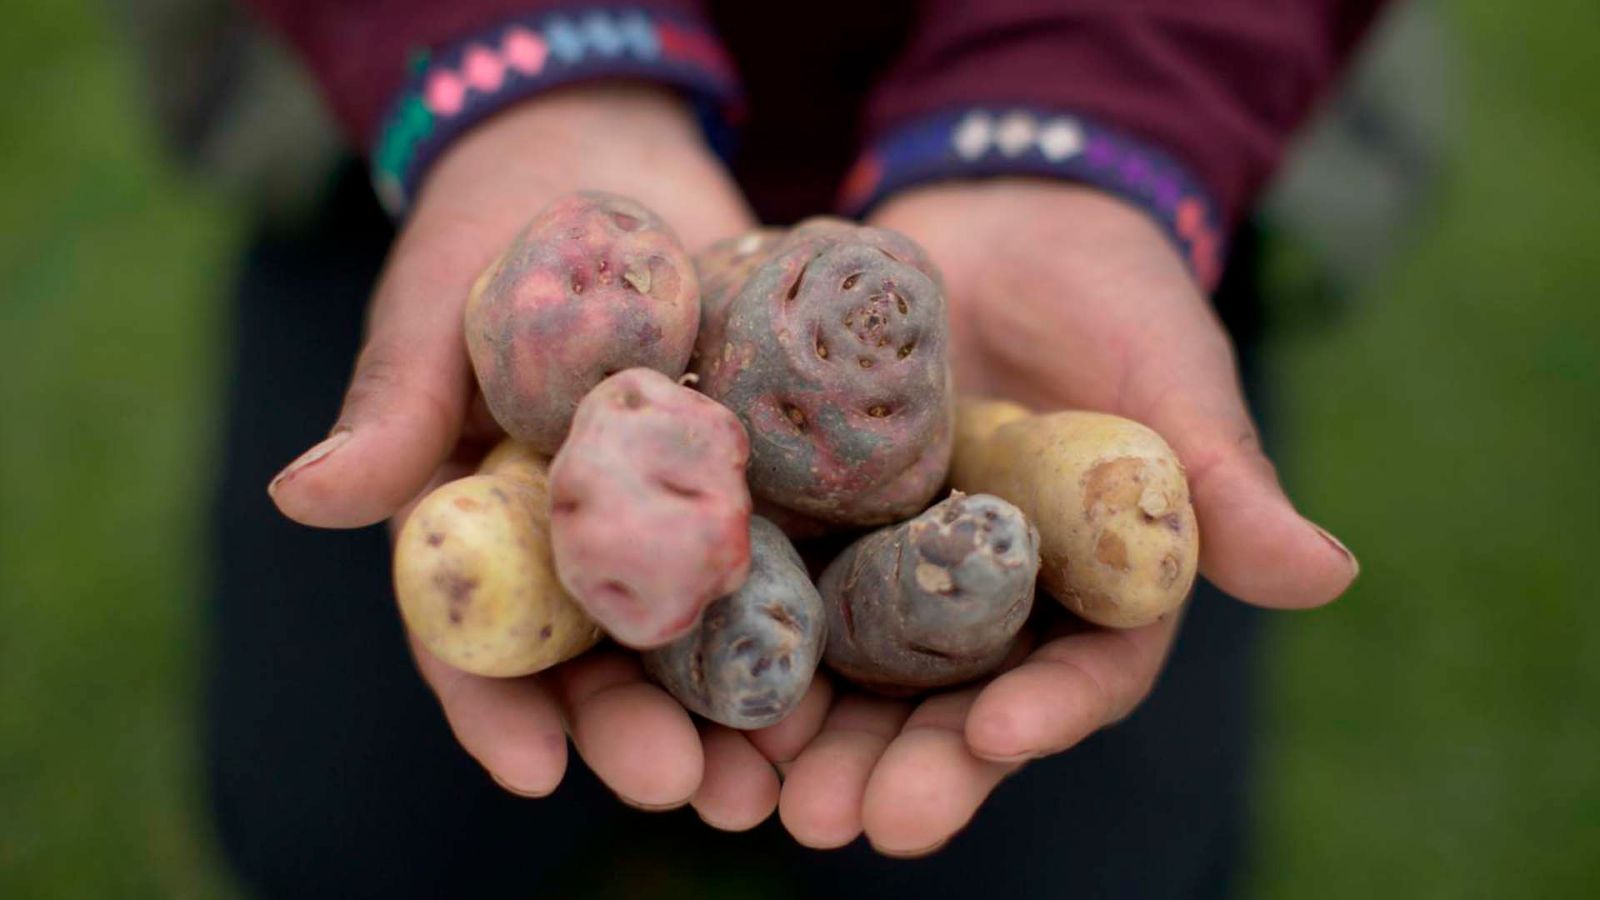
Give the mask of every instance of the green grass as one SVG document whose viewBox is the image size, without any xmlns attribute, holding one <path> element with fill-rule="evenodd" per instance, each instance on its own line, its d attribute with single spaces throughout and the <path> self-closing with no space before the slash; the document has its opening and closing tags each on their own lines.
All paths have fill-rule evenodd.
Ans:
<svg viewBox="0 0 1600 900">
<path fill-rule="evenodd" d="M 197 608 L 203 562 L 196 553 L 217 402 L 219 287 L 236 231 L 222 209 L 196 195 L 163 166 L 135 96 L 125 56 L 87 4 L 35 1 L 8 5 L 0 40 L 5 77 L 0 80 L 0 235 L 0 360 L 0 576 L 0 784 L 0 897 L 212 897 L 224 891 L 197 793 L 199 764 L 193 716 Z"/>
<path fill-rule="evenodd" d="M 1352 595 L 1330 610 L 1279 621 L 1270 692 L 1274 726 L 1267 747 L 1256 888 L 1261 897 L 1588 897 L 1600 883 L 1600 615 L 1593 575 L 1600 524 L 1600 453 L 1600 252 L 1600 95 L 1600 56 L 1583 49 L 1600 28 L 1600 7 L 1575 1 L 1534 14 L 1489 0 L 1450 4 L 1463 46 L 1465 133 L 1442 198 L 1412 252 L 1329 334 L 1298 333 L 1275 347 L 1295 454 L 1286 464 L 1300 500 L 1357 550 L 1365 569 Z"/>
<path fill-rule="evenodd" d="M 1490 0 L 1459 0 L 1447 6 L 1463 40 L 1464 137 L 1439 203 L 1400 264 L 1336 323 L 1292 330 L 1272 348 L 1285 395 L 1286 474 L 1306 509 L 1352 543 L 1366 567 L 1355 593 L 1329 611 L 1280 618 L 1266 686 L 1271 706 L 1252 893 L 1262 898 L 1586 896 L 1600 880 L 1600 608 L 1589 574 L 1600 532 L 1600 482 L 1593 470 L 1600 432 L 1600 98 L 1599 9 L 1589 0 L 1542 4 L 1536 14 Z M 138 106 L 125 51 L 87 2 L 12 2 L 0 38 L 0 293 L 0 622 L 0 897 L 211 897 L 229 893 L 200 804 L 195 711 L 203 506 L 215 452 L 222 289 L 239 233 L 235 214 L 164 165 Z"/>
</svg>

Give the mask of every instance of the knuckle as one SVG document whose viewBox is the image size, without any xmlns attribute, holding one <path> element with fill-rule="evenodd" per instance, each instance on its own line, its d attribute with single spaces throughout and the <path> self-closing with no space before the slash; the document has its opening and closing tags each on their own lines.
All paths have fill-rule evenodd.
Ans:
<svg viewBox="0 0 1600 900">
<path fill-rule="evenodd" d="M 405 370 L 396 352 L 389 346 L 369 343 L 363 350 L 358 358 L 347 395 L 347 403 L 360 403 L 383 396 L 402 388 Z"/>
<path fill-rule="evenodd" d="M 430 433 L 453 430 L 457 425 L 466 398 L 456 399 L 421 375 L 422 367 L 413 364 L 403 349 L 389 343 L 369 343 L 360 354 L 345 395 L 341 420 L 348 424 L 354 420 L 374 421 L 383 419 L 399 411 L 418 420 L 418 425 Z"/>
</svg>

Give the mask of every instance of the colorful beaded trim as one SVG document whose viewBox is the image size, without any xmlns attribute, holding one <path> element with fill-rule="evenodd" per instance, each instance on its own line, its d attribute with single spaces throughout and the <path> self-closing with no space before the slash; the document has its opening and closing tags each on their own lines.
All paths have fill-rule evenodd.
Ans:
<svg viewBox="0 0 1600 900">
<path fill-rule="evenodd" d="M 373 187 L 386 210 L 396 218 L 404 213 L 428 165 L 456 137 L 472 125 L 519 99 L 561 84 L 607 77 L 638 77 L 684 89 L 694 101 L 714 140 L 719 137 L 718 120 L 737 115 L 739 98 L 734 67 L 716 39 L 700 24 L 645 11 L 621 9 L 535 15 L 503 21 L 488 31 L 431 52 L 418 54 L 412 73 L 385 117 L 371 149 Z"/>
<path fill-rule="evenodd" d="M 950 178 L 1030 174 L 1070 179 L 1102 188 L 1150 212 L 1180 248 L 1199 281 L 1210 290 L 1220 277 L 1223 242 L 1220 220 L 1209 196 L 1183 167 L 1164 154 L 1128 136 L 1077 115 L 1026 108 L 967 108 L 923 118 L 886 136 L 859 159 L 842 188 L 841 206 L 852 215 L 861 215 L 894 192 L 914 184 Z"/>
</svg>

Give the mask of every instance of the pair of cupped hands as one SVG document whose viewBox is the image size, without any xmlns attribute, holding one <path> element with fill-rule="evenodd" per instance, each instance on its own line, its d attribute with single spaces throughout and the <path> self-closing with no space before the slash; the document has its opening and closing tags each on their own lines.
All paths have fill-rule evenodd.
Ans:
<svg viewBox="0 0 1600 900">
<path fill-rule="evenodd" d="M 724 830 L 752 829 L 775 811 L 798 843 L 819 848 L 842 846 L 863 834 L 883 854 L 912 856 L 934 851 L 965 825 L 1000 781 L 1032 760 L 1058 753 L 1129 714 L 1152 688 L 1179 625 L 1177 616 L 1134 630 L 1079 628 L 1039 635 L 1025 659 L 989 681 L 909 701 L 876 698 L 820 673 L 796 712 L 776 726 L 749 733 L 697 721 L 644 675 L 632 654 L 600 649 L 547 672 L 516 679 L 484 679 L 446 667 L 413 640 L 412 652 L 461 745 L 509 792 L 536 798 L 556 790 L 568 764 L 568 736 L 585 763 L 626 804 L 653 811 L 691 805 L 706 823 Z M 1307 608 L 1334 600 L 1357 575 L 1356 560 L 1331 535 L 1296 513 L 1262 452 L 1241 392 L 1232 345 L 1185 264 L 1163 233 L 1141 213 L 1092 189 L 1053 181 L 996 179 L 913 188 L 881 205 L 870 223 L 905 233 L 926 248 L 947 282 L 956 378 L 963 392 L 1012 399 L 1037 409 L 1078 408 L 1112 412 L 1152 426 L 1173 446 L 1187 470 L 1202 536 L 1201 572 L 1227 593 L 1259 607 Z M 428 176 L 371 299 L 365 340 L 334 432 L 277 476 L 269 490 L 282 513 L 307 525 L 342 528 L 401 522 L 417 498 L 440 481 L 467 473 L 497 435 L 473 383 L 462 332 L 463 303 L 476 276 L 546 201 L 575 189 L 602 189 L 636 198 L 665 217 L 691 253 L 756 224 L 736 185 L 704 144 L 691 114 L 672 94 L 646 86 L 598 85 L 566 89 L 525 102 L 478 127 L 447 150 Z"/>
</svg>

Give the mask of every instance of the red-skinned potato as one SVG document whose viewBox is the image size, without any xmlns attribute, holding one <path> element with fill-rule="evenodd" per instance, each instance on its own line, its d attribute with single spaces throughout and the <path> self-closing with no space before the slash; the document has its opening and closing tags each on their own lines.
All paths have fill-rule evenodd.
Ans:
<svg viewBox="0 0 1600 900">
<path fill-rule="evenodd" d="M 785 229 L 762 227 L 719 241 L 695 256 L 693 260 L 701 292 L 701 309 L 702 323 L 711 320 L 720 322 L 725 318 L 727 306 L 745 282 L 770 256 L 772 251 L 782 240 L 786 233 Z"/>
<path fill-rule="evenodd" d="M 509 435 L 548 455 L 556 452 L 581 399 L 607 375 L 630 367 L 646 367 L 675 378 L 684 372 L 692 352 L 699 319 L 699 289 L 693 265 L 673 233 L 655 214 L 631 199 L 595 191 L 565 195 L 544 208 L 475 282 L 467 301 L 464 324 L 467 345 L 482 393 L 493 416 Z"/>
</svg>

